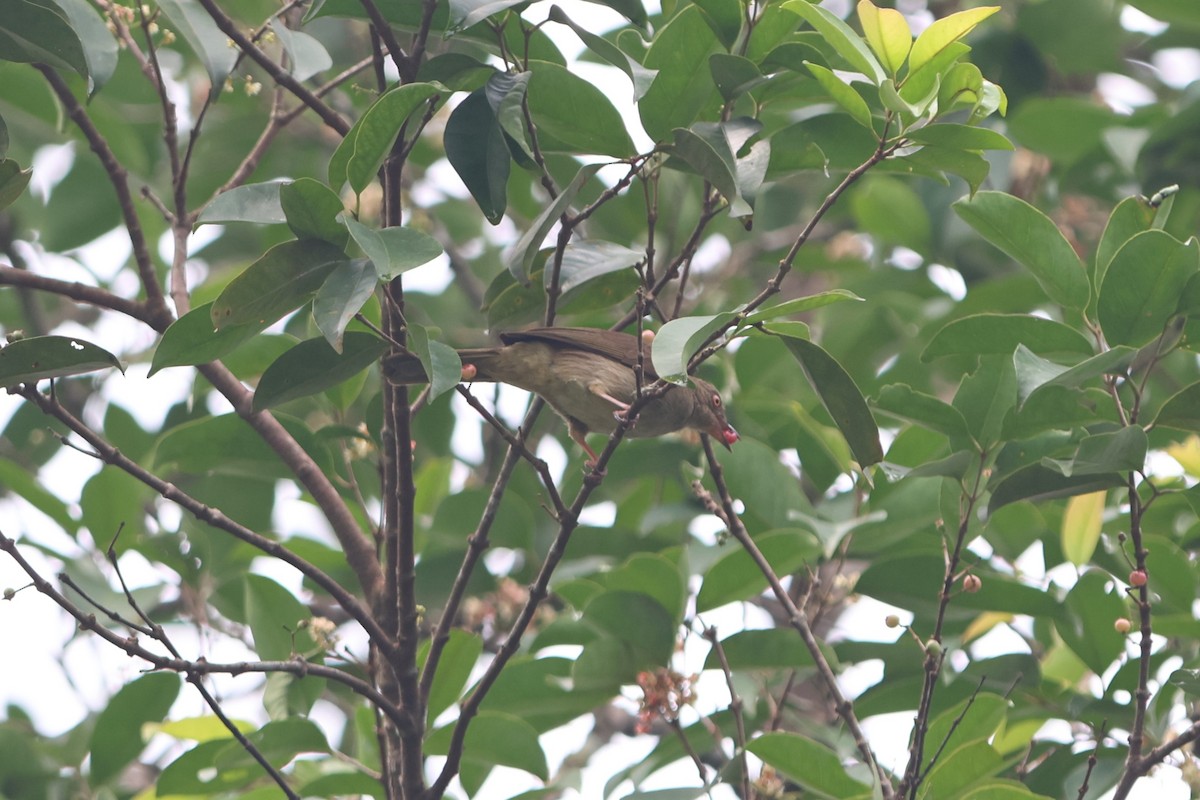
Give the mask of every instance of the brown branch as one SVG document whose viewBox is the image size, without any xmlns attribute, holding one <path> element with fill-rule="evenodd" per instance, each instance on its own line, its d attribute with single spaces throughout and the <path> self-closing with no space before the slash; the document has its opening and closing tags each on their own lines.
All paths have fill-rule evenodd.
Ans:
<svg viewBox="0 0 1200 800">
<path fill-rule="evenodd" d="M 127 457 L 97 433 L 54 400 L 29 387 L 20 391 L 21 396 L 38 406 L 44 413 L 56 419 L 81 438 L 93 449 L 91 455 L 129 474 L 162 496 L 190 513 L 198 520 L 227 533 L 296 569 L 333 597 L 345 611 L 366 630 L 371 640 L 389 653 L 395 646 L 368 611 L 354 596 L 327 574 L 289 550 L 282 544 L 254 532 L 227 517 L 221 512 L 200 502 L 174 485 L 151 473 Z"/>
<path fill-rule="evenodd" d="M 374 0 L 358 0 L 363 8 L 371 22 L 372 30 L 380 39 L 386 48 L 389 56 L 396 67 L 399 74 L 411 81 L 412 76 L 405 76 L 406 68 L 408 61 L 399 42 L 387 21 L 383 16 Z"/>
<path fill-rule="evenodd" d="M 134 637 L 124 637 L 100 624 L 95 616 L 84 612 L 43 578 L 19 552 L 16 541 L 0 532 L 0 549 L 10 555 L 31 580 L 37 590 L 48 597 L 75 619 L 81 628 L 92 632 L 131 656 L 143 659 L 158 669 L 188 674 L 222 674 L 239 675 L 247 673 L 288 673 L 299 677 L 316 676 L 340 683 L 381 709 L 396 726 L 402 729 L 411 729 L 411 722 L 405 713 L 392 704 L 369 684 L 340 670 L 320 664 L 312 664 L 300 658 L 284 661 L 267 661 L 228 663 L 211 663 L 201 659 L 193 661 L 160 655 L 141 646 Z"/>
<path fill-rule="evenodd" d="M 812 628 L 806 613 L 797 606 L 768 562 L 753 540 L 737 515 L 732 497 L 724 480 L 723 470 L 706 435 L 702 439 L 708 465 L 729 525 L 728 530 L 747 552 L 767 580 L 772 592 L 787 614 L 788 622 L 797 632 L 814 661 L 824 689 L 833 701 L 836 712 L 848 729 L 864 762 L 878 781 L 885 800 L 894 800 L 896 794 L 886 771 L 879 765 L 863 731 L 852 704 L 845 696 Z"/>
<path fill-rule="evenodd" d="M 72 120 L 80 130 L 101 163 L 115 192 L 132 248 L 142 286 L 147 298 L 146 307 L 153 319 L 165 325 L 172 319 L 150 255 L 150 250 L 135 207 L 133 195 L 129 187 L 128 174 L 65 81 L 50 66 L 34 65 L 43 75 Z"/>
<path fill-rule="evenodd" d="M 731 667 L 714 625 L 704 628 L 703 637 L 709 641 L 718 659 L 730 696 L 730 710 L 734 719 L 736 732 L 735 745 L 741 773 L 741 797 L 748 800 L 752 797 L 750 782 L 749 766 L 745 748 L 747 741 L 743 708 L 743 702 L 735 687 Z"/>
<path fill-rule="evenodd" d="M 217 5 L 216 0 L 198 0 L 222 32 L 226 34 L 241 50 L 270 75 L 273 80 L 285 87 L 306 106 L 314 111 L 326 125 L 343 136 L 349 131 L 350 125 L 346 120 L 274 61 L 241 31 L 233 20 Z"/>
<path fill-rule="evenodd" d="M 36 274 L 20 268 L 0 265 L 0 284 L 34 289 L 58 295 L 77 303 L 90 305 L 115 311 L 150 325 L 154 324 L 156 317 L 140 302 L 120 297 L 104 289 L 75 282 L 69 282 Z"/>
</svg>

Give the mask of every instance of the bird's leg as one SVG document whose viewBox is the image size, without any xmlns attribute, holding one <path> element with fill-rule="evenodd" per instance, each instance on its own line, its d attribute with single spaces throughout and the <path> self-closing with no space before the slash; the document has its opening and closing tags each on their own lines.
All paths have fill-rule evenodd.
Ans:
<svg viewBox="0 0 1200 800">
<path fill-rule="evenodd" d="M 588 386 L 589 391 L 613 404 L 618 410 L 613 413 L 614 418 L 620 423 L 627 422 L 626 413 L 631 405 L 624 402 L 605 392 L 601 384 L 595 383 Z"/>
<path fill-rule="evenodd" d="M 588 430 L 573 419 L 568 419 L 568 429 L 570 437 L 578 444 L 579 444 L 588 455 L 589 459 L 585 464 L 590 469 L 594 469 L 598 461 L 598 456 L 587 443 L 585 437 Z"/>
</svg>

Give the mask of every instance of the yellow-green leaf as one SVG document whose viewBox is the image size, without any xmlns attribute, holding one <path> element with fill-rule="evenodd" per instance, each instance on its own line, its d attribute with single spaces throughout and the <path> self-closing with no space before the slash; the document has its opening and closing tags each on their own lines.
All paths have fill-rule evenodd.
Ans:
<svg viewBox="0 0 1200 800">
<path fill-rule="evenodd" d="M 895 76 L 907 57 L 913 44 L 913 37 L 907 22 L 902 14 L 894 9 L 879 9 L 868 0 L 860 0 L 858 7 L 858 15 L 868 44 L 890 74 Z"/>
<path fill-rule="evenodd" d="M 1061 527 L 1062 548 L 1064 554 L 1073 564 L 1080 566 L 1089 562 L 1093 554 L 1100 535 L 1106 492 L 1101 491 L 1072 497 L 1068 500 Z"/>
<path fill-rule="evenodd" d="M 999 6 L 984 6 L 956 13 L 936 21 L 921 34 L 913 45 L 909 54 L 909 73 L 915 72 L 949 45 L 968 34 L 976 25 L 999 10 Z"/>
</svg>

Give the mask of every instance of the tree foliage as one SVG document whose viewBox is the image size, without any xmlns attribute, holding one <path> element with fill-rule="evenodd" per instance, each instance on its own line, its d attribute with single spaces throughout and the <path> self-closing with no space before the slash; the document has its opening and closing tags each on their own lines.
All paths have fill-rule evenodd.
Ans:
<svg viewBox="0 0 1200 800">
<path fill-rule="evenodd" d="M 667 784 L 675 797 L 1007 798 L 1129 796 L 1137 780 L 1168 763 L 1193 780 L 1200 637 L 1193 609 L 1197 586 L 1200 256 L 1195 92 L 1144 66 L 1198 41 L 1191 0 L 938 3 L 928 9 L 738 0 L 532 4 L 510 0 L 267 2 L 263 0 L 0 0 L 0 313 L 9 342 L 0 352 L 6 415 L 0 446 L 0 491 L 14 518 L 0 532 L 7 616 L 66 612 L 79 627 L 66 649 L 99 642 L 139 665 L 67 732 L 38 730 L 35 696 L 11 705 L 0 729 L 0 793 L 9 796 L 425 797 L 532 794 L 634 797 Z M 648 356 L 655 372 L 591 464 L 539 400 L 464 382 L 456 349 L 535 323 L 656 332 Z M 641 407 L 693 373 L 720 386 L 743 439 L 726 453 L 702 436 L 626 441 Z M 431 383 L 418 391 L 381 380 L 380 360 L 406 350 L 419 358 Z M 596 756 L 620 734 L 649 737 L 648 757 Z M 1142 94 L 1132 110 L 1099 92 L 1122 76 Z M 85 477 L 74 494 L 56 478 L 65 470 Z M 581 719 L 592 734 L 564 748 Z"/>
</svg>

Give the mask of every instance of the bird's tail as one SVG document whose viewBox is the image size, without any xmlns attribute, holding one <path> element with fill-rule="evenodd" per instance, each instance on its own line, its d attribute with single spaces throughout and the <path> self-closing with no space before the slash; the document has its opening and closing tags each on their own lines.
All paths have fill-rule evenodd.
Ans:
<svg viewBox="0 0 1200 800">
<path fill-rule="evenodd" d="M 428 383 L 428 377 L 419 359 L 411 353 L 401 353 L 384 358 L 384 375 L 390 383 L 401 385 Z M 496 348 L 475 348 L 458 351 L 464 367 L 475 366 L 475 374 L 470 378 L 475 381 L 493 381 L 497 379 L 491 375 L 488 365 L 497 355 Z"/>
</svg>

